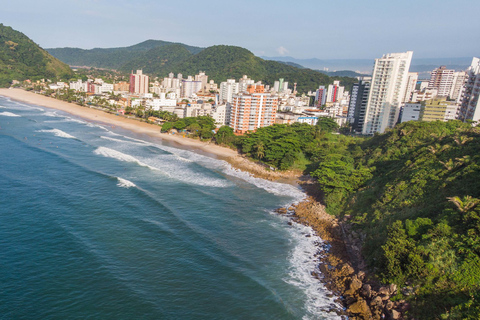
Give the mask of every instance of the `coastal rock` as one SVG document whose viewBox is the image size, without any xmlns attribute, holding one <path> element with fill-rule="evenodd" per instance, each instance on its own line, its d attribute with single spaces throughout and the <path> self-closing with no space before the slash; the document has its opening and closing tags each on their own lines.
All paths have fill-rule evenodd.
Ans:
<svg viewBox="0 0 480 320">
<path fill-rule="evenodd" d="M 383 306 L 383 302 L 381 297 L 380 296 L 376 296 L 370 303 L 371 306 L 375 307 L 379 307 Z"/>
<path fill-rule="evenodd" d="M 357 276 L 353 276 L 351 280 L 347 292 L 346 290 L 345 295 L 354 295 L 361 287 L 362 289 L 362 283 L 358 278 Z"/>
<path fill-rule="evenodd" d="M 388 314 L 389 318 L 395 320 L 400 319 L 401 315 L 400 312 L 397 311 L 393 309 L 388 312 Z"/>
<path fill-rule="evenodd" d="M 359 315 L 364 319 L 368 319 L 371 317 L 371 313 L 366 301 L 362 299 L 359 299 L 358 301 L 349 306 L 349 307 L 347 311 L 353 314 Z"/>
<path fill-rule="evenodd" d="M 280 214 L 285 214 L 287 213 L 287 209 L 285 208 L 279 208 L 274 211 Z"/>
<path fill-rule="evenodd" d="M 390 296 L 395 295 L 397 291 L 397 285 L 394 284 L 390 284 L 388 287 L 388 291 Z"/>
<path fill-rule="evenodd" d="M 372 294 L 371 287 L 372 286 L 368 284 L 364 284 L 362 287 L 361 294 L 364 298 L 371 298 Z"/>
<path fill-rule="evenodd" d="M 392 310 L 394 306 L 394 303 L 390 300 L 388 300 L 385 305 L 385 309 L 388 310 Z"/>
<path fill-rule="evenodd" d="M 341 272 L 342 274 L 347 276 L 353 274 L 354 272 L 354 271 L 353 267 L 349 264 L 346 263 L 342 265 Z"/>
<path fill-rule="evenodd" d="M 365 277 L 365 272 L 363 271 L 359 271 L 361 272 L 358 272 L 357 276 L 359 280 L 363 281 Z"/>
</svg>

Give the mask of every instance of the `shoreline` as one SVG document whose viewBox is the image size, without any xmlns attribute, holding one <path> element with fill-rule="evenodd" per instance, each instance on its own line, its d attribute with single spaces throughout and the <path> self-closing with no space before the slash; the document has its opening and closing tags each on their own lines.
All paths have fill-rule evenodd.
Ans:
<svg viewBox="0 0 480 320">
<path fill-rule="evenodd" d="M 365 278 L 365 266 L 361 259 L 359 240 L 345 233 L 345 229 L 349 229 L 348 224 L 337 220 L 334 216 L 329 215 L 321 203 L 321 193 L 316 182 L 297 171 L 270 171 L 264 165 L 256 163 L 241 155 L 236 151 L 228 148 L 190 138 L 161 133 L 158 125 L 146 123 L 136 119 L 113 114 L 90 107 L 85 107 L 26 91 L 22 89 L 0 89 L 0 95 L 15 100 L 65 112 L 85 120 L 119 127 L 140 134 L 144 134 L 150 137 L 172 143 L 177 147 L 226 161 L 234 168 L 247 172 L 258 178 L 289 184 L 299 187 L 305 193 L 306 198 L 297 204 L 278 209 L 277 214 L 287 214 L 293 222 L 309 226 L 325 243 L 329 248 L 320 245 L 318 249 L 322 257 L 318 265 L 319 275 L 312 269 L 312 276 L 322 282 L 329 291 L 338 298 L 339 304 L 344 306 L 346 311 L 337 310 L 338 315 L 347 316 L 351 319 L 378 319 L 386 315 L 393 319 L 397 319 L 391 310 L 398 309 L 402 306 L 395 305 L 388 309 L 384 304 L 396 289 L 387 290 L 387 294 L 383 294 L 379 303 L 373 287 L 380 293 L 382 288 L 371 284 Z"/>
<path fill-rule="evenodd" d="M 122 128 L 140 134 L 144 134 L 150 137 L 168 142 L 173 144 L 177 147 L 220 159 L 224 160 L 237 169 L 248 172 L 256 177 L 264 179 L 296 185 L 296 181 L 302 173 L 290 171 L 285 172 L 273 171 L 268 170 L 263 166 L 248 159 L 232 149 L 214 144 L 214 143 L 205 142 L 195 139 L 160 132 L 160 126 L 141 121 L 137 119 L 110 113 L 90 107 L 82 106 L 48 97 L 21 89 L 10 89 L 0 88 L 0 95 L 15 100 L 48 108 L 62 111 L 81 118 L 88 121 L 96 122 Z"/>
</svg>

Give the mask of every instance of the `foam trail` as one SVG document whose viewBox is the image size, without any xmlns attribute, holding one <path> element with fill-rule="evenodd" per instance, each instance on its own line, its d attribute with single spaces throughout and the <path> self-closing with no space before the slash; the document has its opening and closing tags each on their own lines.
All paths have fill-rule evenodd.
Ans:
<svg viewBox="0 0 480 320">
<path fill-rule="evenodd" d="M 21 117 L 21 116 L 14 113 L 8 112 L 2 112 L 1 111 L 0 116 L 13 117 Z"/>
<path fill-rule="evenodd" d="M 298 224 L 295 224 L 291 232 L 291 237 L 295 240 L 296 244 L 290 255 L 289 260 L 290 265 L 289 272 L 289 278 L 284 280 L 288 283 L 296 286 L 305 292 L 307 299 L 305 303 L 305 308 L 308 314 L 303 317 L 304 320 L 316 319 L 320 315 L 332 319 L 338 319 L 338 315 L 334 312 L 330 314 L 326 314 L 327 310 L 332 309 L 340 310 L 343 308 L 335 302 L 333 297 L 327 297 L 328 291 L 318 279 L 312 276 L 311 272 L 314 271 L 318 274 L 321 274 L 318 268 L 319 258 L 319 245 L 323 243 L 322 239 L 314 234 L 314 231 L 309 227 Z"/>
<path fill-rule="evenodd" d="M 140 144 L 144 144 L 145 143 L 140 143 L 134 142 L 130 140 L 126 140 L 118 139 L 110 137 L 104 136 L 100 136 L 100 138 L 111 141 L 116 142 L 125 143 L 138 144 L 136 145 Z"/>
<path fill-rule="evenodd" d="M 94 152 L 95 154 L 110 158 L 112 158 L 125 162 L 130 162 L 139 164 L 141 166 L 147 167 L 153 170 L 159 170 L 142 162 L 138 159 L 132 156 L 112 149 L 105 147 L 98 147 Z"/>
<path fill-rule="evenodd" d="M 77 138 L 61 130 L 57 129 L 53 129 L 51 130 L 40 130 L 36 132 L 47 132 L 52 133 L 56 136 L 64 138 L 75 139 Z"/>
<path fill-rule="evenodd" d="M 117 186 L 125 188 L 136 187 L 136 185 L 132 182 L 128 180 L 118 177 L 117 178 L 118 181 Z"/>
</svg>

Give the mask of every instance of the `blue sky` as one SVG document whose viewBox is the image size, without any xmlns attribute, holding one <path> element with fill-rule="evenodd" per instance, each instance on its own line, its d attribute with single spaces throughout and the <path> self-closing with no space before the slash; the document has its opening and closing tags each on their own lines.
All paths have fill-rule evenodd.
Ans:
<svg viewBox="0 0 480 320">
<path fill-rule="evenodd" d="M 163 40 L 204 47 L 220 44 L 241 46 L 260 56 L 277 56 L 286 55 L 299 58 L 342 59 L 373 59 L 385 53 L 413 50 L 416 58 L 469 57 L 480 55 L 480 0 L 411 0 L 395 1 L 359 0 L 316 1 L 312 0 L 244 0 L 240 1 L 218 0 L 201 1 L 185 0 L 156 1 L 152 0 L 66 0 L 62 1 L 44 0 L 9 0 L 2 3 L 0 10 L 0 22 L 24 33 L 44 48 L 65 47 L 77 47 L 87 49 L 129 46 L 149 39 Z"/>
</svg>

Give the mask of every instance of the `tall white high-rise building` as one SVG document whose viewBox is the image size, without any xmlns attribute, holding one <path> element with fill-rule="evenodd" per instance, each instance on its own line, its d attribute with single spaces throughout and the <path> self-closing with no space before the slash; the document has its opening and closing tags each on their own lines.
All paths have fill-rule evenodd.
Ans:
<svg viewBox="0 0 480 320">
<path fill-rule="evenodd" d="M 407 87 L 408 79 L 408 73 L 413 53 L 413 51 L 408 51 L 404 53 L 392 53 L 384 55 L 383 57 L 375 60 L 370 91 L 364 119 L 363 134 L 373 134 L 376 132 L 382 133 L 388 128 L 392 128 L 397 122 L 401 105 L 404 98 Z"/>
<path fill-rule="evenodd" d="M 227 79 L 227 81 L 225 82 L 221 82 L 220 85 L 219 100 L 222 102 L 226 102 L 231 103 L 233 95 L 234 95 L 240 92 L 240 84 L 236 82 L 235 83 L 235 79 Z"/>
<path fill-rule="evenodd" d="M 480 59 L 475 57 L 474 57 L 472 61 L 471 65 L 467 70 L 467 78 L 462 98 L 462 102 L 459 113 L 459 119 L 463 121 L 470 120 L 475 122 L 480 121 L 480 98 L 479 100 L 480 92 Z"/>
<path fill-rule="evenodd" d="M 406 88 L 404 97 L 402 102 L 405 103 L 411 101 L 412 95 L 416 87 L 416 86 L 418 79 L 418 73 L 414 72 L 409 72 L 408 75 L 407 88 Z"/>
<path fill-rule="evenodd" d="M 466 71 L 460 71 L 454 73 L 453 84 L 450 91 L 449 96 L 451 100 L 455 100 L 457 103 L 461 103 L 462 95 L 464 89 L 464 85 L 467 78 L 467 74 Z"/>
</svg>

